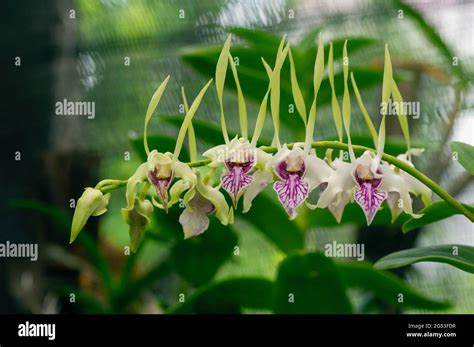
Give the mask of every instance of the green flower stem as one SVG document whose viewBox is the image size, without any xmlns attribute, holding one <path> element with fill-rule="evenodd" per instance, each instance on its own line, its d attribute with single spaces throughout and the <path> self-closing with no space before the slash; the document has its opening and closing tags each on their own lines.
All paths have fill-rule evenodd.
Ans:
<svg viewBox="0 0 474 347">
<path fill-rule="evenodd" d="M 123 187 L 127 185 L 128 180 L 113 180 L 116 182 L 113 184 L 104 186 L 99 188 L 102 193 L 104 193 L 104 194 L 116 189 Z"/>
<path fill-rule="evenodd" d="M 474 213 L 473 213 L 467 209 L 458 201 L 431 179 L 427 176 L 405 162 L 393 156 L 387 154 L 383 154 L 382 159 L 387 162 L 399 168 L 417 179 L 428 187 L 440 197 L 457 210 L 463 214 L 472 222 L 474 222 Z M 312 143 L 312 148 L 327 148 L 343 150 L 348 150 L 348 145 L 346 144 L 335 141 L 320 141 Z M 357 145 L 353 145 L 354 153 L 361 154 L 365 151 L 371 151 L 375 153 L 375 150 L 367 147 Z M 260 148 L 267 153 L 276 153 L 278 148 L 264 146 Z M 292 148 L 292 143 L 287 147 Z"/>
<path fill-rule="evenodd" d="M 121 180 L 110 179 L 106 179 L 101 181 L 95 186 L 95 189 L 101 189 L 101 190 L 107 187 L 108 186 L 113 186 L 119 184 L 123 183 L 122 182 Z"/>
<path fill-rule="evenodd" d="M 428 187 L 440 197 L 453 207 L 464 215 L 474 223 L 474 214 L 463 206 L 463 205 L 431 179 L 427 176 L 405 162 L 393 156 L 387 154 L 383 154 L 382 159 L 387 162 L 399 168 L 417 179 Z M 348 146 L 347 144 L 334 141 L 318 141 L 312 143 L 312 148 L 320 148 L 342 150 L 348 151 Z M 203 159 L 186 163 L 191 167 L 199 167 L 207 165 L 211 163 L 211 159 Z M 109 185 L 100 189 L 104 193 L 119 188 L 126 185 L 127 181 L 125 180 L 113 185 Z M 352 145 L 353 149 L 356 154 L 361 154 L 365 151 L 370 151 L 376 153 L 376 150 L 364 146 Z M 263 146 L 259 148 L 268 153 L 275 153 L 279 150 L 275 147 Z M 294 144 L 288 144 L 288 148 L 291 149 Z"/>
</svg>

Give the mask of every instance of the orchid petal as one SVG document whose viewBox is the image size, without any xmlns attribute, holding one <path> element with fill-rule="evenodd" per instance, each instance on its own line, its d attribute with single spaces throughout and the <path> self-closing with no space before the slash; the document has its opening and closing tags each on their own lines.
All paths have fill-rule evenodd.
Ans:
<svg viewBox="0 0 474 347">
<path fill-rule="evenodd" d="M 239 80 L 237 70 L 232 56 L 229 52 L 229 60 L 230 64 L 237 90 L 238 99 L 238 103 L 239 119 L 241 131 L 241 136 L 247 139 L 248 137 L 247 111 L 245 101 Z"/>
<path fill-rule="evenodd" d="M 262 56 L 261 60 L 263 64 L 266 71 L 267 75 L 269 79 L 270 80 L 271 80 L 272 72 L 272 70 L 270 66 Z"/>
<path fill-rule="evenodd" d="M 346 40 L 343 47 L 343 68 L 344 84 L 344 88 L 342 106 L 343 121 L 348 139 L 348 143 L 349 155 L 352 163 L 355 159 L 355 155 L 352 146 L 350 133 L 351 115 L 350 98 L 349 94 L 348 81 L 348 68 L 349 62 L 347 54 L 347 40 Z"/>
<path fill-rule="evenodd" d="M 305 181 L 309 183 L 310 191 L 317 187 L 322 183 L 327 182 L 332 174 L 333 174 L 334 170 L 330 168 L 328 164 L 323 160 L 313 155 L 307 155 L 305 158 L 306 172 L 304 177 Z"/>
<path fill-rule="evenodd" d="M 329 210 L 334 217 L 338 223 L 340 223 L 343 215 L 344 210 L 347 204 L 349 203 L 350 199 L 350 195 L 346 192 L 343 192 L 339 193 L 335 202 L 331 203 L 328 207 Z"/>
<path fill-rule="evenodd" d="M 348 192 L 352 190 L 356 184 L 355 183 L 352 176 L 352 169 L 353 165 L 349 163 L 345 162 L 338 158 L 333 161 L 333 166 L 335 170 L 332 175 L 328 178 L 327 186 L 321 193 L 318 201 L 316 206 L 319 208 L 325 208 L 335 201 L 337 195 L 344 192 Z"/>
<path fill-rule="evenodd" d="M 382 98 L 382 107 L 381 112 L 382 118 L 379 130 L 378 140 L 377 147 L 377 156 L 379 160 L 380 160 L 384 152 L 385 136 L 386 133 L 385 128 L 385 117 L 387 113 L 388 104 L 392 91 L 392 87 L 393 75 L 391 61 L 387 43 L 385 46 L 385 52 L 384 71 L 383 75 Z"/>
<path fill-rule="evenodd" d="M 149 163 L 142 163 L 137 169 L 133 175 L 128 179 L 126 189 L 126 193 L 127 207 L 132 209 L 136 195 L 137 185 L 142 182 L 146 180 L 149 167 Z"/>
<path fill-rule="evenodd" d="M 407 115 L 404 112 L 404 108 L 402 107 L 403 103 L 403 99 L 401 94 L 395 81 L 392 78 L 392 94 L 394 102 L 399 105 L 397 117 L 399 121 L 401 128 L 407 146 L 408 152 L 409 157 L 410 155 L 411 144 L 410 141 L 410 135 Z"/>
<path fill-rule="evenodd" d="M 182 212 L 179 218 L 179 223 L 182 225 L 185 237 L 183 238 L 187 239 L 191 237 L 196 236 L 201 234 L 208 229 L 209 225 L 209 217 L 205 214 L 197 211 L 193 211 L 186 209 Z"/>
<path fill-rule="evenodd" d="M 378 143 L 378 137 L 377 132 L 369 115 L 365 107 L 355 80 L 353 73 L 351 71 L 351 79 L 354 92 L 360 109 L 370 133 L 375 147 Z"/>
<path fill-rule="evenodd" d="M 150 216 L 153 211 L 153 207 L 149 200 L 141 200 L 136 197 L 132 208 L 124 208 L 120 211 L 123 219 L 129 226 L 129 233 L 131 240 L 131 249 L 135 253 L 143 237 L 145 231 L 147 227 L 150 223 Z"/>
<path fill-rule="evenodd" d="M 170 78 L 169 74 L 165 79 L 160 85 L 156 91 L 153 95 L 148 106 L 145 118 L 144 129 L 144 147 L 147 155 L 150 153 L 147 140 L 147 127 L 150 120 L 156 108 L 157 107 L 164 92 L 167 84 Z"/>
<path fill-rule="evenodd" d="M 223 194 L 218 189 L 211 186 L 203 183 L 199 178 L 196 188 L 200 195 L 201 195 L 206 199 L 211 202 L 215 209 L 215 215 L 223 225 L 227 225 L 228 221 L 229 207 Z"/>
<path fill-rule="evenodd" d="M 388 193 L 385 191 L 377 189 L 380 184 L 379 179 L 375 179 L 372 181 L 368 181 L 359 183 L 359 187 L 355 190 L 354 195 L 354 199 L 362 208 L 367 220 L 367 224 L 370 225 L 374 218 L 376 213 L 380 207 L 382 203 L 387 197 Z"/>
<path fill-rule="evenodd" d="M 288 149 L 287 145 L 285 144 L 283 144 L 283 145 L 279 151 L 269 160 L 268 165 L 269 166 L 274 167 L 277 165 L 287 157 L 292 151 Z M 303 153 L 302 150 L 301 153 Z"/>
<path fill-rule="evenodd" d="M 216 166 L 225 160 L 224 156 L 228 147 L 227 145 L 219 145 L 209 149 L 203 153 L 203 156 L 206 157 L 211 160 L 211 163 L 210 163 L 206 165 L 212 168 L 218 167 Z"/>
<path fill-rule="evenodd" d="M 393 80 L 393 74 L 391 60 L 387 43 L 385 46 L 384 63 L 383 81 L 382 92 L 382 106 L 381 113 L 384 117 L 387 113 L 388 103 L 392 92 Z"/>
<path fill-rule="evenodd" d="M 335 125 L 339 141 L 342 142 L 343 140 L 343 128 L 342 117 L 339 105 L 335 91 L 334 80 L 333 46 L 330 42 L 330 47 L 328 61 L 328 73 L 331 89 L 331 98 L 332 112 Z"/>
<path fill-rule="evenodd" d="M 207 83 L 200 91 L 194 100 L 189 110 L 184 118 L 183 122 L 179 131 L 177 139 L 173 156 L 174 159 L 178 159 L 187 130 L 192 121 L 192 119 L 197 110 L 198 109 L 203 97 L 211 83 L 212 83 L 212 79 L 207 82 Z"/>
<path fill-rule="evenodd" d="M 190 160 L 192 161 L 196 161 L 197 159 L 197 147 L 195 133 L 192 121 L 189 123 L 188 132 L 188 143 L 190 156 Z M 186 115 L 189 111 L 189 108 L 184 88 L 183 86 L 181 89 L 185 113 Z"/>
<path fill-rule="evenodd" d="M 234 224 L 234 211 L 232 207 L 229 208 L 228 219 L 228 224 L 230 225 Z"/>
<path fill-rule="evenodd" d="M 191 183 L 192 186 L 196 185 L 197 181 L 196 175 L 193 171 L 187 164 L 177 161 L 176 160 L 173 164 L 173 169 L 175 176 Z"/>
<path fill-rule="evenodd" d="M 167 206 L 170 207 L 177 203 L 179 200 L 182 193 L 190 189 L 191 185 L 189 181 L 179 180 L 177 182 L 173 184 L 169 191 L 169 200 Z"/>
<path fill-rule="evenodd" d="M 277 194 L 280 201 L 291 219 L 296 217 L 295 209 L 306 200 L 309 194 L 309 183 L 305 181 L 304 177 L 307 171 L 305 158 L 308 156 L 296 143 L 290 152 L 285 143 L 278 153 L 268 162 L 268 166 L 273 168 L 274 173 L 278 176 L 281 181 L 277 181 L 272 185 Z"/>
<path fill-rule="evenodd" d="M 324 46 L 321 33 L 319 39 L 318 48 L 315 61 L 313 81 L 314 87 L 314 96 L 311 108 L 310 107 L 309 117 L 308 121 L 306 125 L 305 144 L 304 151 L 308 154 L 313 140 L 314 133 L 314 129 L 316 118 L 316 106 L 317 98 L 324 72 Z"/>
<path fill-rule="evenodd" d="M 226 75 L 228 63 L 228 57 L 230 52 L 230 48 L 232 36 L 230 33 L 224 44 L 217 63 L 216 68 L 215 78 L 216 82 L 216 90 L 218 98 L 220 109 L 220 117 L 222 132 L 224 137 L 225 143 L 229 143 L 229 139 L 226 126 L 224 111 L 223 102 L 223 94 Z"/>
<path fill-rule="evenodd" d="M 289 50 L 290 72 L 291 84 L 293 97 L 295 104 L 297 110 L 305 125 L 307 120 L 306 108 L 303 96 L 298 82 L 294 61 L 292 56 L 291 49 Z"/>
<path fill-rule="evenodd" d="M 296 218 L 296 208 L 300 206 L 307 198 L 309 194 L 309 184 L 303 180 L 296 174 L 290 174 L 284 182 L 278 181 L 274 183 L 273 187 L 277 194 L 280 201 L 284 207 L 291 219 Z"/>
<path fill-rule="evenodd" d="M 255 197 L 265 189 L 267 185 L 273 181 L 273 176 L 271 172 L 267 171 L 257 170 L 253 175 L 253 179 L 246 189 L 243 195 L 243 212 L 245 213 L 249 211 L 252 205 L 252 202 Z"/>
<path fill-rule="evenodd" d="M 289 51 L 290 45 L 288 44 L 277 56 L 276 62 L 272 74 L 270 81 L 271 87 L 270 103 L 272 116 L 275 132 L 273 142 L 278 148 L 280 147 L 279 136 L 279 130 L 280 116 L 279 112 L 280 106 L 280 72 L 284 61 Z"/>
<path fill-rule="evenodd" d="M 270 88 L 269 88 L 266 93 L 261 103 L 257 117 L 256 123 L 254 131 L 252 138 L 252 143 L 251 141 L 252 146 L 256 146 L 262 130 L 265 123 L 265 119 L 267 110 L 268 98 L 270 92 Z"/>
<path fill-rule="evenodd" d="M 412 204 L 410 193 L 427 197 L 431 197 L 431 190 L 423 184 L 410 175 L 402 171 L 397 172 L 392 167 L 382 166 L 384 173 L 382 183 L 380 188 L 390 193 L 397 193 L 398 197 L 396 205 L 397 209 L 391 207 L 392 215 L 392 220 L 395 220 L 399 213 L 400 209 L 415 218 L 419 218 L 421 215 L 413 213 Z M 399 199 L 402 206 L 399 209 Z"/>
<path fill-rule="evenodd" d="M 222 182 L 222 187 L 228 192 L 231 197 L 235 207 L 236 207 L 239 199 L 243 192 L 243 189 L 247 187 L 253 180 L 253 177 L 248 173 L 253 166 L 252 164 L 243 166 L 229 163 L 225 163 L 228 169 L 228 172 L 222 176 L 221 180 Z"/>
</svg>

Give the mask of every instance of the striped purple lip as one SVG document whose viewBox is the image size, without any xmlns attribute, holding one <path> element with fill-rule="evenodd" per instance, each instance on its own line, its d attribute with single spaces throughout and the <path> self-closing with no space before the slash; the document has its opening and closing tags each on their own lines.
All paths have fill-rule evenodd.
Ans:
<svg viewBox="0 0 474 347">
<path fill-rule="evenodd" d="M 245 157 L 247 161 L 240 162 L 229 160 L 225 160 L 224 163 L 228 171 L 228 172 L 221 177 L 222 187 L 228 192 L 232 199 L 234 206 L 237 206 L 238 200 L 244 188 L 248 186 L 253 180 L 253 177 L 249 173 L 255 165 L 255 161 L 254 157 L 249 155 Z"/>
<path fill-rule="evenodd" d="M 273 188 L 276 192 L 281 203 L 290 217 L 294 215 L 296 208 L 305 201 L 309 194 L 309 184 L 303 181 L 303 178 L 306 171 L 304 160 L 301 156 L 288 156 L 287 159 L 281 162 L 276 166 L 275 171 L 278 177 L 282 180 L 274 183 Z"/>
<path fill-rule="evenodd" d="M 155 188 L 159 199 L 165 210 L 167 209 L 168 199 L 168 189 L 172 180 L 173 180 L 173 175 L 169 176 L 171 177 L 159 178 L 157 176 L 157 168 L 152 169 L 154 170 L 148 172 L 148 177 L 150 181 Z"/>
<path fill-rule="evenodd" d="M 387 199 L 388 194 L 386 191 L 382 191 L 378 189 L 382 181 L 382 178 L 371 178 L 367 179 L 358 177 L 356 171 L 355 175 L 355 179 L 359 187 L 355 190 L 354 197 L 356 201 L 362 209 L 366 217 L 368 225 L 370 225 L 374 218 L 376 213 L 380 207 L 383 201 Z"/>
</svg>

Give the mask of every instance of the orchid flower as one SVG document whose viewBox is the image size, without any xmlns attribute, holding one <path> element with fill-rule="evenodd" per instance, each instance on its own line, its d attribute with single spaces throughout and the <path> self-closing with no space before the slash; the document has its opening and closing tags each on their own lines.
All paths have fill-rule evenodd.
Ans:
<svg viewBox="0 0 474 347">
<path fill-rule="evenodd" d="M 428 205 L 432 194 L 431 190 L 419 181 L 394 165 L 384 165 L 384 178 L 382 182 L 381 189 L 388 192 L 387 203 L 391 211 L 392 219 L 392 223 L 396 220 L 402 211 L 410 215 L 415 218 L 421 217 L 421 215 L 413 213 L 411 193 L 415 195 L 421 195 L 425 205 Z M 403 154 L 398 155 L 397 158 L 414 167 L 413 163 L 411 161 L 411 155 L 419 156 L 423 153 L 423 149 L 415 149 L 413 148 Z"/>
<path fill-rule="evenodd" d="M 379 189 L 381 184 L 383 175 L 379 167 L 380 160 L 383 153 L 383 143 L 379 143 L 379 150 L 376 156 L 370 151 L 365 152 L 358 158 L 356 158 L 352 147 L 350 132 L 350 120 L 351 116 L 350 101 L 348 85 L 348 73 L 347 40 L 343 48 L 343 64 L 344 86 L 343 102 L 342 113 L 343 123 L 347 136 L 349 151 L 350 163 L 343 162 L 342 155 L 331 164 L 335 170 L 333 174 L 329 179 L 326 186 L 322 191 L 316 207 L 323 208 L 328 207 L 338 221 L 342 218 L 343 211 L 353 194 L 355 200 L 362 208 L 367 220 L 367 223 L 370 224 L 382 203 L 387 197 L 388 193 Z M 341 140 L 342 136 L 340 132 L 340 115 L 339 108 L 335 94 L 333 75 L 332 47 L 331 46 L 329 71 L 333 100 L 333 115 L 335 119 L 339 137 Z M 383 115 L 380 131 L 384 141 L 385 133 L 385 119 Z M 384 82 L 383 99 L 388 98 L 385 82 Z M 384 72 L 384 80 L 388 74 L 387 63 Z M 391 79 L 391 65 L 389 74 Z"/>
<path fill-rule="evenodd" d="M 233 210 L 230 209 L 223 194 L 219 190 L 220 187 L 214 187 L 211 178 L 214 174 L 214 170 L 210 169 L 208 174 L 202 179 L 199 172 L 196 172 L 197 179 L 195 184 L 186 192 L 183 198 L 185 209 L 179 217 L 179 221 L 183 228 L 185 239 L 202 234 L 209 226 L 209 217 L 213 212 L 221 223 L 225 225 L 233 223 Z M 190 122 L 188 130 L 188 137 L 191 161 L 197 160 L 196 141 L 192 122 Z M 186 96 L 182 87 L 182 96 L 186 113 L 189 112 Z"/>
<path fill-rule="evenodd" d="M 248 138 L 247 117 L 245 102 L 241 89 L 235 64 L 230 52 L 231 35 L 228 36 L 220 55 L 216 69 L 216 87 L 221 113 L 221 125 L 225 143 L 209 149 L 203 155 L 211 160 L 209 167 L 216 168 L 222 164 L 224 171 L 221 177 L 222 188 L 229 194 L 236 209 L 240 197 L 244 196 L 243 212 L 247 212 L 250 208 L 253 200 L 273 179 L 273 175 L 267 168 L 267 164 L 272 156 L 257 147 L 257 143 L 264 125 L 269 94 L 273 90 L 272 79 L 260 106 L 251 142 Z M 223 92 L 228 63 L 230 65 L 237 88 L 238 96 L 238 104 L 241 135 L 229 141 L 223 109 Z M 284 37 L 278 50 L 274 71 L 274 74 L 279 74 L 290 46 L 284 47 Z"/>
<path fill-rule="evenodd" d="M 187 130 L 199 106 L 204 95 L 213 80 L 210 80 L 200 91 L 186 115 L 179 131 L 174 153 L 167 152 L 163 153 L 154 150 L 150 152 L 147 140 L 147 130 L 148 124 L 163 94 L 169 79 L 169 75 L 158 88 L 151 100 L 145 117 L 144 134 L 144 147 L 148 156 L 147 161 L 139 166 L 134 174 L 128 179 L 126 190 L 127 207 L 122 210 L 122 216 L 126 223 L 130 225 L 130 233 L 132 241 L 132 249 L 136 251 L 144 229 L 149 224 L 149 216 L 153 209 L 152 205 L 149 201 L 145 202 L 145 197 L 150 185 L 154 186 L 159 202 L 152 197 L 153 205 L 166 211 L 171 206 L 176 203 L 183 192 L 192 188 L 197 184 L 197 176 L 188 165 L 179 161 L 179 156 Z M 137 190 L 140 183 L 145 183 L 141 194 L 138 198 Z M 180 179 L 171 186 L 175 178 Z"/>
<path fill-rule="evenodd" d="M 273 157 L 269 164 L 278 179 L 273 185 L 273 188 L 277 194 L 279 200 L 292 220 L 297 216 L 296 210 L 308 197 L 310 192 L 317 187 L 326 182 L 332 173 L 331 168 L 322 160 L 317 157 L 314 150 L 311 149 L 311 145 L 314 135 L 314 128 L 316 117 L 316 102 L 324 71 L 324 48 L 321 36 L 319 36 L 319 41 L 315 64 L 314 75 L 314 98 L 311 106 L 307 123 L 303 97 L 294 74 L 295 69 L 293 60 L 290 52 L 290 62 L 292 77 L 292 89 L 297 109 L 306 125 L 306 136 L 303 149 L 299 144 L 295 144 L 291 150 L 285 144 L 281 147 L 278 134 L 279 132 L 279 114 L 275 112 L 279 107 L 279 94 L 274 98 L 274 89 L 271 90 L 272 96 L 272 112 L 275 131 L 275 140 L 278 150 L 277 154 Z M 273 84 L 280 84 L 274 82 L 280 78 L 273 74 L 271 78 Z"/>
<path fill-rule="evenodd" d="M 413 215 L 409 192 L 420 193 L 429 196 L 426 186 L 422 188 L 420 183 L 412 177 L 397 175 L 394 169 L 381 162 L 383 154 L 385 139 L 385 124 L 386 106 L 392 92 L 395 99 L 402 99 L 392 76 L 392 69 L 388 47 L 385 52 L 384 77 L 382 95 L 382 119 L 377 137 L 372 123 L 363 104 L 353 76 L 351 76 L 355 93 L 365 120 L 368 125 L 377 148 L 377 154 L 367 150 L 357 159 L 352 148 L 350 133 L 350 102 L 348 88 L 348 63 L 343 64 L 344 80 L 343 111 L 343 122 L 348 140 L 350 163 L 343 162 L 341 157 L 331 164 L 335 170 L 321 194 L 316 207 L 323 208 L 328 207 L 338 221 L 340 221 L 345 206 L 351 198 L 353 192 L 354 199 L 361 207 L 366 217 L 368 226 L 372 222 L 383 201 L 390 197 L 389 205 L 393 205 L 394 199 L 398 199 L 402 195 L 403 207 L 404 211 Z M 408 129 L 404 115 L 399 115 L 399 120 L 409 148 L 409 138 Z M 347 62 L 347 40 L 343 49 L 343 61 Z M 332 80 L 331 85 L 335 97 L 334 85 Z M 330 81 L 332 77 L 332 67 L 330 67 Z M 333 112 L 335 119 L 339 116 L 334 112 L 335 106 Z M 407 153 L 410 157 L 410 148 Z"/>
</svg>

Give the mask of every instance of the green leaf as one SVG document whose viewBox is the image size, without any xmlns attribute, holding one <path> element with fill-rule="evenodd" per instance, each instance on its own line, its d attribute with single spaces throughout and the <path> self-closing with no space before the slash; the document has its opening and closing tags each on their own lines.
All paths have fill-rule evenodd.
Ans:
<svg viewBox="0 0 474 347">
<path fill-rule="evenodd" d="M 474 146 L 464 143 L 455 141 L 451 143 L 451 147 L 452 151 L 457 153 L 457 158 L 460 164 L 472 175 L 474 175 Z"/>
<path fill-rule="evenodd" d="M 276 36 L 270 33 L 264 31 L 246 28 L 240 27 L 234 27 L 228 31 L 243 39 L 254 46 L 258 47 L 260 49 L 264 49 L 274 54 L 276 51 L 280 43 L 280 39 Z"/>
<path fill-rule="evenodd" d="M 172 260 L 177 272 L 194 286 L 199 286 L 211 280 L 217 272 L 221 265 L 232 256 L 233 249 L 237 244 L 237 237 L 233 231 L 228 227 L 221 225 L 217 219 L 211 217 L 209 229 L 203 234 L 197 237 L 179 241 L 174 247 L 171 254 Z M 182 233 L 181 229 L 175 231 Z"/>
<path fill-rule="evenodd" d="M 157 149 L 162 153 L 169 152 L 173 153 L 175 146 L 176 142 L 176 138 L 171 136 L 160 134 L 153 134 L 148 136 L 148 142 L 150 150 Z M 131 141 L 132 147 L 136 150 L 140 157 L 143 162 L 147 161 L 147 155 L 142 145 L 143 137 L 138 137 L 136 138 L 132 138 Z M 180 160 L 184 162 L 189 161 L 189 155 L 187 149 L 183 148 L 180 154 Z M 183 117 L 179 117 L 179 125 L 180 127 L 183 120 Z M 196 128 L 196 126 L 193 127 Z"/>
<path fill-rule="evenodd" d="M 352 313 L 352 308 L 350 302 L 346 294 L 344 284 L 338 270 L 332 260 L 319 253 L 311 253 L 304 255 L 293 255 L 286 258 L 281 264 L 279 268 L 277 280 L 275 286 L 274 309 L 275 313 L 317 314 L 330 313 Z"/>
<path fill-rule="evenodd" d="M 304 247 L 304 230 L 300 228 L 297 224 L 289 220 L 287 215 L 280 204 L 266 194 L 262 193 L 257 196 L 252 203 L 252 208 L 246 213 L 240 213 L 239 215 L 254 226 L 279 248 L 286 253 L 297 250 L 302 250 Z"/>
<path fill-rule="evenodd" d="M 418 214 L 423 214 L 422 218 L 414 219 L 416 218 L 411 218 L 403 224 L 402 229 L 403 232 L 406 233 L 419 228 L 423 227 L 428 224 L 436 222 L 461 213 L 459 210 L 454 208 L 449 204 L 443 200 L 441 200 L 433 203 L 421 210 Z M 463 204 L 470 211 L 474 212 L 474 206 Z"/>
<path fill-rule="evenodd" d="M 316 27 L 306 32 L 303 36 L 298 44 L 298 48 L 306 49 L 311 48 L 315 48 L 317 44 L 317 38 L 322 28 Z"/>
<path fill-rule="evenodd" d="M 416 248 L 399 251 L 388 255 L 378 260 L 373 266 L 377 269 L 390 269 L 397 268 L 420 262 L 436 262 L 449 264 L 467 272 L 474 273 L 474 247 L 465 245 L 449 244 L 447 245 L 442 245 Z"/>
<path fill-rule="evenodd" d="M 382 271 L 375 269 L 367 262 L 340 262 L 336 265 L 340 272 L 345 283 L 349 287 L 353 287 L 363 289 L 371 292 L 374 296 L 395 307 L 402 308 L 416 308 L 434 310 L 439 310 L 446 309 L 450 307 L 449 303 L 434 300 L 426 297 L 419 293 L 409 286 L 402 280 L 390 272 Z M 403 294 L 403 302 L 399 302 L 400 294 Z"/>
<path fill-rule="evenodd" d="M 214 314 L 235 313 L 241 313 L 242 308 L 271 310 L 271 300 L 272 282 L 264 279 L 256 278 L 237 278 L 211 284 L 199 289 L 185 300 L 186 302 L 173 308 L 167 313 L 181 314 L 198 313 Z"/>
</svg>

